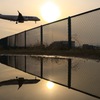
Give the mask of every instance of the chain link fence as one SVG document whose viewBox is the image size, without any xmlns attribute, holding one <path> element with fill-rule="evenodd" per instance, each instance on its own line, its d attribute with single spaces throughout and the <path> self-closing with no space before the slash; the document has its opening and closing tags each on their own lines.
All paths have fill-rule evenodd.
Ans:
<svg viewBox="0 0 100 100">
<path fill-rule="evenodd" d="M 69 49 L 74 47 L 85 48 L 100 48 L 100 38 L 99 40 L 100 34 L 100 27 L 99 29 L 100 23 L 100 8 L 99 8 L 97 9 L 96 9 L 86 12 L 76 15 L 60 20 L 47 24 L 40 26 L 26 31 L 20 32 L 22 33 L 17 34 L 7 37 L 4 38 L 0 40 L 1 47 L 6 47 L 4 48 L 10 47 L 14 47 L 19 48 L 17 47 L 27 48 L 31 48 L 44 46 L 49 48 L 52 49 Z"/>
</svg>

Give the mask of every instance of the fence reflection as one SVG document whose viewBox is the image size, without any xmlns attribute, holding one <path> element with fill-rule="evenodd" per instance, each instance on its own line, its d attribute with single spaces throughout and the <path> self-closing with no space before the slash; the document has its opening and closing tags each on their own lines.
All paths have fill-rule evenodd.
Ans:
<svg viewBox="0 0 100 100">
<path fill-rule="evenodd" d="M 0 58 L 0 62 L 4 64 L 9 65 L 9 66 L 20 70 L 25 72 L 39 77 L 53 82 L 58 84 L 75 90 L 92 96 L 98 98 L 100 98 L 100 91 L 99 87 L 100 82 L 99 75 L 100 67 L 100 63 L 99 63 L 95 61 L 89 60 L 79 59 L 78 64 L 77 62 L 78 58 L 76 59 L 67 58 L 69 59 L 48 58 L 43 57 L 29 56 L 1 56 Z M 75 62 L 76 60 L 76 64 Z M 75 70 L 76 69 L 78 70 Z"/>
</svg>

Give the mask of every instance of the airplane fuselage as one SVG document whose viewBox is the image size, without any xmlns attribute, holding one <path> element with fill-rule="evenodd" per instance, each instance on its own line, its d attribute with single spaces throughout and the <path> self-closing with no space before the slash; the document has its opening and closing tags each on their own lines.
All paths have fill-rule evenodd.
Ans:
<svg viewBox="0 0 100 100">
<path fill-rule="evenodd" d="M 9 15 L 4 15 L 0 14 L 0 18 L 3 19 L 12 21 L 16 21 L 18 17 L 19 16 Z"/>
<path fill-rule="evenodd" d="M 13 79 L 5 81 L 0 82 L 0 86 L 9 85 L 18 85 L 19 83 L 19 81 L 23 83 L 21 84 L 35 84 L 39 82 L 41 80 L 37 79 L 26 79 L 21 78 L 17 79 Z"/>
<path fill-rule="evenodd" d="M 19 15 L 18 16 L 14 15 L 6 15 L 0 14 L 0 18 L 5 20 L 16 21 L 16 25 L 19 21 L 19 23 L 23 23 L 25 21 L 36 21 L 34 22 L 39 21 L 41 20 L 37 17 L 35 16 L 23 16 L 18 10 Z"/>
</svg>

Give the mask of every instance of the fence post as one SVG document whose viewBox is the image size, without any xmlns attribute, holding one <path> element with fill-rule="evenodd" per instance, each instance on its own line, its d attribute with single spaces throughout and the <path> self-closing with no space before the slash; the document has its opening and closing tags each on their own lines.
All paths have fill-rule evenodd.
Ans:
<svg viewBox="0 0 100 100">
<path fill-rule="evenodd" d="M 7 39 L 7 48 L 9 48 L 9 44 L 10 46 L 9 41 L 10 40 L 8 36 Z"/>
<path fill-rule="evenodd" d="M 14 56 L 15 66 L 16 69 L 17 67 L 16 60 L 16 56 Z"/>
<path fill-rule="evenodd" d="M 16 49 L 16 33 L 15 36 L 14 46 Z"/>
<path fill-rule="evenodd" d="M 71 35 L 71 17 L 68 17 L 68 49 L 71 49 L 72 48 Z"/>
<path fill-rule="evenodd" d="M 40 61 L 41 65 L 40 63 L 41 67 L 41 73 L 40 71 L 41 75 L 40 73 L 41 76 L 39 77 L 43 78 L 43 58 L 39 59 L 42 61 Z"/>
<path fill-rule="evenodd" d="M 25 58 L 25 63 L 24 61 L 25 65 L 25 73 L 27 71 L 26 68 L 26 64 L 27 60 L 26 62 L 26 56 L 24 56 Z"/>
<path fill-rule="evenodd" d="M 68 58 L 68 88 L 72 87 L 71 86 L 71 63 L 72 63 L 70 58 L 69 60 Z"/>
<path fill-rule="evenodd" d="M 26 47 L 26 30 L 24 34 L 25 38 L 24 36 L 25 40 L 25 42 L 24 40 L 25 44 L 25 49 Z"/>
<path fill-rule="evenodd" d="M 43 26 L 41 24 L 40 29 L 40 36 L 41 48 L 43 45 Z"/>
</svg>

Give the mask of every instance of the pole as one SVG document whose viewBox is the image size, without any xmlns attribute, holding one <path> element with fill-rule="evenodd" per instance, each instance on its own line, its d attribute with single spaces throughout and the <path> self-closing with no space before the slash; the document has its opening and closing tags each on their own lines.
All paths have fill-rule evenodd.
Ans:
<svg viewBox="0 0 100 100">
<path fill-rule="evenodd" d="M 68 88 L 72 87 L 71 86 L 71 59 L 68 59 Z"/>
<path fill-rule="evenodd" d="M 68 17 L 68 49 L 71 49 L 72 48 L 71 35 L 71 17 Z"/>
<path fill-rule="evenodd" d="M 26 47 L 26 30 L 24 34 L 25 38 L 24 36 L 25 40 L 25 42 L 24 40 L 25 44 L 25 49 Z"/>
<path fill-rule="evenodd" d="M 40 36 L 41 48 L 43 45 L 43 26 L 41 24 L 40 29 Z"/>
<path fill-rule="evenodd" d="M 16 33 L 15 36 L 14 46 L 16 49 Z"/>
</svg>

